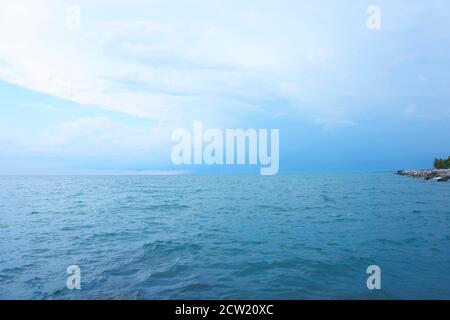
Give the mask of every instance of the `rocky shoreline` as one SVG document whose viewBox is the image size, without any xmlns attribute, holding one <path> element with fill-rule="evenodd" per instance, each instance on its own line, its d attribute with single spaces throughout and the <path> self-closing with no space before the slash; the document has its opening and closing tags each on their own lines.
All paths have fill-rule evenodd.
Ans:
<svg viewBox="0 0 450 320">
<path fill-rule="evenodd" d="M 450 180 L 450 169 L 427 169 L 425 170 L 398 170 L 396 174 L 405 176 L 409 176 L 417 178 L 421 178 L 427 180 L 433 179 L 434 180 L 441 182 Z"/>
</svg>

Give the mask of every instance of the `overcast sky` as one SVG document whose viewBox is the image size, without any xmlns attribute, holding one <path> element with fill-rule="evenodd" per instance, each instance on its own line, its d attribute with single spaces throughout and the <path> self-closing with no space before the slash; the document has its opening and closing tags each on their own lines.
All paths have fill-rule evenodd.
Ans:
<svg viewBox="0 0 450 320">
<path fill-rule="evenodd" d="M 169 170 L 187 170 L 172 165 L 170 160 L 171 132 L 179 127 L 192 130 L 192 121 L 201 120 L 208 128 L 280 128 L 280 172 L 316 172 L 369 171 L 430 167 L 434 157 L 450 155 L 450 2 L 445 0 L 387 1 L 195 1 L 96 1 L 0 0 L 0 173 L 165 173 Z M 381 29 L 369 29 L 367 8 L 375 3 L 381 10 Z M 207 168 L 190 168 L 197 172 L 209 172 Z M 80 13 L 79 26 L 76 14 L 78 8 Z"/>
</svg>

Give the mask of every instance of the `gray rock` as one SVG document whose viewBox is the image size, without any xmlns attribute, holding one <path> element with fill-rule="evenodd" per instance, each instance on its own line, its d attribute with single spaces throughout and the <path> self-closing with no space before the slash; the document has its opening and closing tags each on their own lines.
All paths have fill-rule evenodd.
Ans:
<svg viewBox="0 0 450 320">
<path fill-rule="evenodd" d="M 450 169 L 426 169 L 422 170 L 399 170 L 395 173 L 399 175 L 414 177 L 417 178 L 421 178 L 427 180 L 433 179 L 441 182 L 450 180 Z"/>
</svg>

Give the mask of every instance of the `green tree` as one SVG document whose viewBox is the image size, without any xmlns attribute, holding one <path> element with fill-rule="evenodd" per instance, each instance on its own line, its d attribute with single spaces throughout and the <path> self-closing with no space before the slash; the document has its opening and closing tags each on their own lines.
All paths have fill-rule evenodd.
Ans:
<svg viewBox="0 0 450 320">
<path fill-rule="evenodd" d="M 434 168 L 439 169 L 450 169 L 450 156 L 446 159 L 441 159 L 435 158 L 434 161 Z"/>
<path fill-rule="evenodd" d="M 438 169 L 438 162 L 439 162 L 437 158 L 435 158 L 434 161 L 434 166 L 433 164 L 434 168 Z"/>
</svg>

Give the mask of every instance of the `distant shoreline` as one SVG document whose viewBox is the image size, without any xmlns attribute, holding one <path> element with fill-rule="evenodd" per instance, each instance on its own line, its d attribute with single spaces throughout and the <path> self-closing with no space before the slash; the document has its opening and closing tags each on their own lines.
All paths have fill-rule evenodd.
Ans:
<svg viewBox="0 0 450 320">
<path fill-rule="evenodd" d="M 422 170 L 399 170 L 395 173 L 399 175 L 400 175 L 413 177 L 428 180 L 432 179 L 437 181 L 442 182 L 450 180 L 450 169 L 424 169 Z"/>
</svg>

